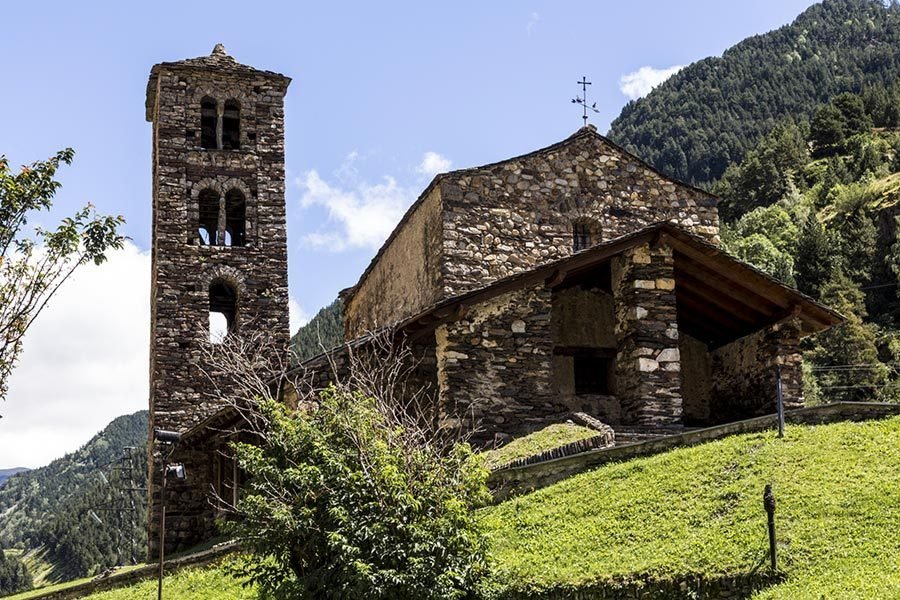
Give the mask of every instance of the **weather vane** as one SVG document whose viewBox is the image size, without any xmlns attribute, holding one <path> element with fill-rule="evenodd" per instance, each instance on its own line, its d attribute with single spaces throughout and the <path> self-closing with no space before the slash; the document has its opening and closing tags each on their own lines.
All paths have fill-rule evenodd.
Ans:
<svg viewBox="0 0 900 600">
<path fill-rule="evenodd" d="M 590 110 L 596 113 L 600 112 L 596 107 L 596 102 L 589 106 L 586 95 L 587 86 L 592 84 L 587 81 L 585 76 L 583 76 L 581 81 L 575 82 L 582 86 L 582 96 L 578 96 L 570 101 L 573 103 L 580 104 L 583 109 L 583 116 L 584 126 L 587 126 L 588 116 L 587 111 Z"/>
</svg>

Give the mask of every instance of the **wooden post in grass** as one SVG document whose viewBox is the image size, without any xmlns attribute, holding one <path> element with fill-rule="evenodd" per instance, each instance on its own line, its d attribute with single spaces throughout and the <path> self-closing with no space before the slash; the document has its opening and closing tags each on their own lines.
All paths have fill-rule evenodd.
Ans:
<svg viewBox="0 0 900 600">
<path fill-rule="evenodd" d="M 777 573 L 777 552 L 776 543 L 775 522 L 774 516 L 775 514 L 776 504 L 772 484 L 766 484 L 764 492 L 764 507 L 767 513 L 768 522 L 769 549 L 771 570 Z"/>
</svg>

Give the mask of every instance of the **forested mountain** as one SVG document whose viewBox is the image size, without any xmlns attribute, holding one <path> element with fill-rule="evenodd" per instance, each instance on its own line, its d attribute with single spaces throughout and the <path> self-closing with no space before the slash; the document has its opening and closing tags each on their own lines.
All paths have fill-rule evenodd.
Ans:
<svg viewBox="0 0 900 600">
<path fill-rule="evenodd" d="M 337 299 L 329 305 L 319 310 L 317 314 L 304 326 L 298 329 L 297 333 L 292 337 L 291 346 L 294 360 L 298 362 L 308 359 L 343 343 L 342 301 Z"/>
<path fill-rule="evenodd" d="M 11 476 L 28 471 L 30 469 L 24 468 L 12 468 L 8 469 L 0 469 L 0 486 L 2 486 Z"/>
<path fill-rule="evenodd" d="M 806 400 L 863 400 L 900 401 L 900 206 L 900 81 L 889 87 L 867 87 L 862 94 L 842 94 L 817 108 L 810 123 L 788 120 L 777 125 L 747 153 L 744 161 L 729 166 L 714 191 L 721 194 L 720 213 L 730 221 L 723 224 L 722 237 L 726 250 L 787 282 L 845 315 L 847 323 L 805 341 L 804 351 Z"/>
<path fill-rule="evenodd" d="M 95 573 L 118 562 L 119 514 L 113 510 L 122 496 L 115 493 L 116 487 L 146 488 L 146 463 L 147 411 L 137 413 L 117 418 L 81 448 L 43 467 L 12 477 L 0 490 L 0 547 L 34 550 L 40 548 L 44 559 L 54 565 L 53 579 L 67 579 Z M 142 557 L 146 542 L 146 492 L 127 492 L 123 498 L 129 507 L 133 501 L 135 508 L 134 519 L 137 524 L 135 546 L 138 558 Z M 121 549 L 124 559 L 130 559 L 130 540 L 127 535 Z M 130 463 L 130 473 L 121 469 Z"/>
<path fill-rule="evenodd" d="M 798 121 L 811 119 L 818 106 L 842 92 L 858 92 L 867 84 L 888 84 L 900 76 L 900 6 L 875 0 L 826 0 L 807 9 L 791 24 L 765 34 L 753 36 L 728 49 L 722 56 L 703 59 L 681 70 L 643 98 L 630 102 L 612 123 L 608 136 L 664 172 L 683 180 L 700 184 L 719 180 L 728 165 L 738 160 L 778 123 L 788 117 Z"/>
</svg>

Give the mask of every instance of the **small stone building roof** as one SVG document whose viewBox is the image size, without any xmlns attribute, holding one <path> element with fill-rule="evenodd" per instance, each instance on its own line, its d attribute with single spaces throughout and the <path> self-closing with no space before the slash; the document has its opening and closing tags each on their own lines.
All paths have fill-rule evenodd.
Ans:
<svg viewBox="0 0 900 600">
<path fill-rule="evenodd" d="M 211 72 L 220 72 L 234 75 L 257 76 L 274 79 L 282 79 L 287 85 L 291 81 L 289 77 L 270 71 L 261 70 L 238 62 L 226 52 L 223 44 L 217 43 L 210 55 L 176 61 L 158 63 L 152 67 L 147 87 L 145 107 L 147 121 L 152 121 L 152 113 L 155 102 L 158 76 L 161 69 L 178 70 L 196 70 L 207 74 Z"/>
<path fill-rule="evenodd" d="M 715 347 L 752 333 L 766 326 L 787 318 L 799 318 L 801 325 L 801 334 L 806 335 L 827 329 L 845 321 L 842 315 L 756 268 L 733 257 L 720 248 L 701 237 L 669 223 L 658 223 L 528 271 L 499 280 L 487 286 L 442 301 L 395 326 L 413 337 L 419 331 L 432 329 L 441 323 L 453 320 L 465 314 L 466 307 L 480 303 L 507 292 L 542 283 L 552 288 L 573 284 L 595 272 L 615 256 L 626 250 L 645 243 L 671 245 L 675 256 L 675 294 L 685 322 L 682 326 L 686 333 Z"/>
</svg>

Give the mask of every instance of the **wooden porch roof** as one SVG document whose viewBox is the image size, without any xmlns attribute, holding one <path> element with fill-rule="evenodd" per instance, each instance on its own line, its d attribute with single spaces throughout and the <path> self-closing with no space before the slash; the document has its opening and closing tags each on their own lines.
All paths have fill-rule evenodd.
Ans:
<svg viewBox="0 0 900 600">
<path fill-rule="evenodd" d="M 800 321 L 803 335 L 819 332 L 844 321 L 841 315 L 820 303 L 751 266 L 736 259 L 706 240 L 669 223 L 658 223 L 537 268 L 499 280 L 490 285 L 447 299 L 400 323 L 396 328 L 415 338 L 439 325 L 462 317 L 470 307 L 507 292 L 542 283 L 552 289 L 571 285 L 602 269 L 608 269 L 610 259 L 626 250 L 645 243 L 668 245 L 672 247 L 674 256 L 675 286 L 679 328 L 687 334 L 712 346 L 717 347 L 787 318 L 797 317 Z"/>
</svg>

